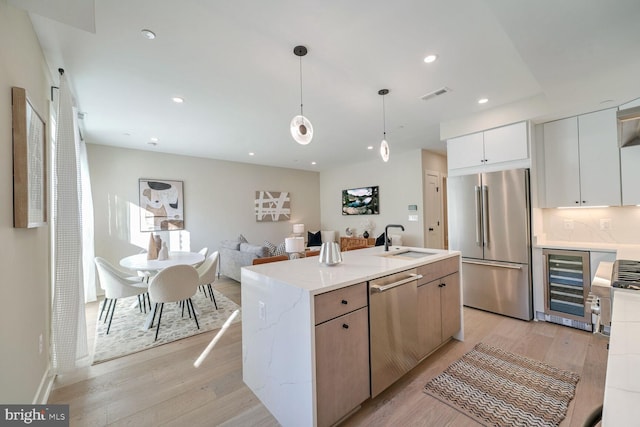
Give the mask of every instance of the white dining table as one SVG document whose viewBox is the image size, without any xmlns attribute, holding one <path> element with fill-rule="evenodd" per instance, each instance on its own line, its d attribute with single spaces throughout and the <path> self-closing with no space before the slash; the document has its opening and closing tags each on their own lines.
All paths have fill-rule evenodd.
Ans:
<svg viewBox="0 0 640 427">
<path fill-rule="evenodd" d="M 196 252 L 174 251 L 170 251 L 166 260 L 147 260 L 147 253 L 142 253 L 125 257 L 120 260 L 120 265 L 128 269 L 144 272 L 156 272 L 168 267 L 178 265 L 195 265 L 204 261 L 205 258 L 203 254 Z M 143 330 L 148 330 L 153 320 L 153 314 L 155 310 L 155 305 L 149 312 L 143 326 Z M 194 302 L 194 309 L 198 314 L 199 312 Z"/>
<path fill-rule="evenodd" d="M 168 259 L 164 260 L 147 260 L 147 253 L 142 253 L 125 257 L 120 260 L 120 266 L 124 267 L 131 270 L 142 271 L 158 271 L 170 266 L 187 264 L 185 265 L 195 265 L 204 261 L 204 255 L 198 252 L 172 251 L 169 254 Z"/>
</svg>

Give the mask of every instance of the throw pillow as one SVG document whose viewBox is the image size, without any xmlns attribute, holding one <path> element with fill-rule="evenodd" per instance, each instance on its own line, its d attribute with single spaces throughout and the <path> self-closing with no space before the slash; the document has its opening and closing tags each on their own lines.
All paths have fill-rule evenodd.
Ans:
<svg viewBox="0 0 640 427">
<path fill-rule="evenodd" d="M 385 243 L 385 233 L 382 233 L 381 235 L 376 238 L 375 246 L 383 246 Z M 389 244 L 391 244 L 390 239 L 388 239 Z"/>
<path fill-rule="evenodd" d="M 277 256 L 284 255 L 286 254 L 285 247 L 285 243 L 283 242 L 280 244 L 276 246 L 276 245 L 270 242 L 265 240 L 264 242 L 264 246 L 266 247 L 269 252 L 269 256 Z"/>
<path fill-rule="evenodd" d="M 307 244 L 309 247 L 314 246 L 321 246 L 322 244 L 321 231 L 319 231 L 316 233 L 308 232 L 308 244 Z"/>
</svg>

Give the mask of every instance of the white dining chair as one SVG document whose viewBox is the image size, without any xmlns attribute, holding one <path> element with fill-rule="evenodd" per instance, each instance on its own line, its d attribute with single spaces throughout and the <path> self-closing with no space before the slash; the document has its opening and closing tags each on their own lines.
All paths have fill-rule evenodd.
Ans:
<svg viewBox="0 0 640 427">
<path fill-rule="evenodd" d="M 174 265 L 166 268 L 158 272 L 151 280 L 149 284 L 149 293 L 151 298 L 155 303 L 151 325 L 152 328 L 155 320 L 155 316 L 159 309 L 158 322 L 155 337 L 157 341 L 159 331 L 164 303 L 171 302 L 183 302 L 183 308 L 186 304 L 190 317 L 192 312 L 198 330 L 199 325 L 191 297 L 193 297 L 197 291 L 198 285 L 198 274 L 195 268 L 189 265 Z"/>
<path fill-rule="evenodd" d="M 208 247 L 204 247 L 197 252 L 203 256 L 205 260 L 207 258 L 209 251 Z M 203 261 L 193 265 L 196 269 L 204 263 L 204 260 Z"/>
<path fill-rule="evenodd" d="M 199 276 L 198 284 L 205 294 L 208 292 L 210 298 L 214 303 L 216 310 L 218 309 L 212 286 L 217 277 L 217 273 L 219 261 L 219 252 L 215 251 L 196 269 Z"/>
<path fill-rule="evenodd" d="M 131 278 L 130 276 L 116 268 L 106 260 L 100 257 L 96 257 L 94 261 L 97 269 L 100 285 L 105 292 L 105 298 L 99 319 L 101 319 L 107 303 L 109 304 L 104 322 L 109 319 L 106 335 L 109 333 L 118 298 L 133 296 L 138 296 L 138 302 L 141 308 L 144 307 L 146 312 L 145 294 L 147 294 L 147 284 L 135 278 Z"/>
</svg>

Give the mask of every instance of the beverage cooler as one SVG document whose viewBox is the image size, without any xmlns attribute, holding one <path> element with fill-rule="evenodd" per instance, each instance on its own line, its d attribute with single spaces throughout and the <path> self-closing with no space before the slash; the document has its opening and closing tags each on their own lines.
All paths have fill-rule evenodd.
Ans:
<svg viewBox="0 0 640 427">
<path fill-rule="evenodd" d="M 590 253 L 586 251 L 543 249 L 544 265 L 545 317 L 547 321 L 585 330 L 592 331 L 590 300 L 589 295 L 591 287 L 590 270 Z"/>
</svg>

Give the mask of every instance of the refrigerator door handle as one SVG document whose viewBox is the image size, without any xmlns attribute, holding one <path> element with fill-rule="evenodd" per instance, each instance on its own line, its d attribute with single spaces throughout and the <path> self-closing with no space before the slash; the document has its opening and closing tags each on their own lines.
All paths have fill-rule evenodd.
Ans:
<svg viewBox="0 0 640 427">
<path fill-rule="evenodd" d="M 462 259 L 462 263 L 467 264 L 481 265 L 488 266 L 504 268 L 521 270 L 524 266 L 521 264 L 509 263 L 503 262 L 481 261 L 470 260 L 466 259 Z"/>
<path fill-rule="evenodd" d="M 482 187 L 482 218 L 483 222 L 482 226 L 483 234 L 483 245 L 488 247 L 490 242 L 489 239 L 489 215 L 488 208 L 489 210 L 488 199 L 488 188 L 485 184 Z"/>
<path fill-rule="evenodd" d="M 475 214 L 476 214 L 475 221 L 475 226 L 476 246 L 482 246 L 482 238 L 481 233 L 482 225 L 481 221 L 482 217 L 482 207 L 481 202 L 482 204 L 480 193 L 481 195 L 481 190 L 480 186 L 474 186 L 475 200 L 475 205 L 476 209 Z"/>
</svg>

